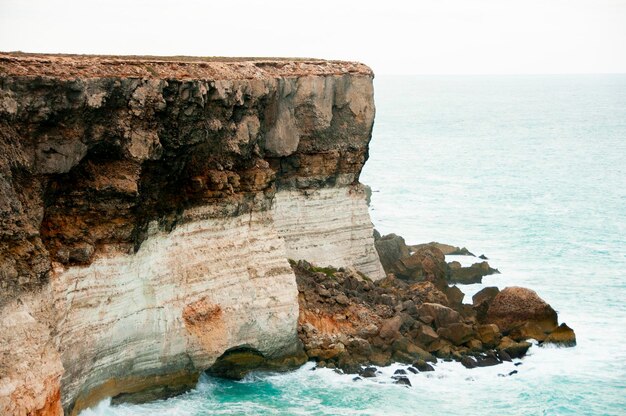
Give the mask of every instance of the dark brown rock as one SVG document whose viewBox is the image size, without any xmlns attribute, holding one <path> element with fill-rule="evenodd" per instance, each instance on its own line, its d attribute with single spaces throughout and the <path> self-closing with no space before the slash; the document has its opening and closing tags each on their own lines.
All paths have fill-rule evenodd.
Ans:
<svg viewBox="0 0 626 416">
<path fill-rule="evenodd" d="M 399 277 L 406 279 L 421 281 L 425 280 L 433 282 L 437 284 L 446 278 L 448 266 L 445 261 L 445 256 L 437 247 L 426 246 L 418 249 L 409 257 L 398 260 L 392 268 L 394 273 Z"/>
<path fill-rule="evenodd" d="M 444 327 L 440 327 L 437 331 L 438 335 L 451 341 L 455 345 L 459 346 L 467 342 L 474 337 L 474 331 L 472 326 L 462 323 L 453 323 L 449 325 Z"/>
<path fill-rule="evenodd" d="M 476 312 L 476 316 L 479 322 L 483 322 L 486 316 L 490 305 L 493 300 L 499 292 L 499 289 L 496 287 L 485 287 L 474 295 L 472 298 L 473 302 L 473 306 Z"/>
<path fill-rule="evenodd" d="M 461 305 L 465 296 L 465 294 L 456 286 L 452 286 L 444 288 L 443 292 L 446 296 L 449 304 L 454 307 Z"/>
<path fill-rule="evenodd" d="M 415 360 L 417 361 L 413 362 L 412 366 L 421 372 L 435 371 L 434 370 L 434 368 L 424 360 Z"/>
<path fill-rule="evenodd" d="M 477 367 L 476 360 L 471 357 L 467 356 L 466 356 L 461 359 L 461 364 L 465 367 L 470 369 L 475 368 Z"/>
<path fill-rule="evenodd" d="M 480 263 L 475 263 L 469 267 L 459 267 L 450 268 L 449 279 L 450 282 L 461 284 L 473 284 L 482 282 L 482 277 L 500 272 L 496 269 L 491 268 L 487 262 L 484 261 Z"/>
<path fill-rule="evenodd" d="M 500 291 L 497 287 L 485 287 L 479 291 L 472 297 L 473 305 L 476 307 L 484 303 L 490 304 Z"/>
<path fill-rule="evenodd" d="M 417 331 L 415 338 L 418 342 L 424 345 L 428 345 L 437 340 L 440 336 L 428 325 L 420 324 Z"/>
<path fill-rule="evenodd" d="M 402 258 L 409 257 L 409 250 L 403 238 L 394 234 L 388 234 L 375 240 L 375 247 L 378 253 L 382 265 L 386 273 L 393 273 L 393 265 Z"/>
<path fill-rule="evenodd" d="M 397 384 L 411 386 L 411 383 L 407 376 L 395 376 L 393 377 L 394 381 L 394 384 Z"/>
</svg>

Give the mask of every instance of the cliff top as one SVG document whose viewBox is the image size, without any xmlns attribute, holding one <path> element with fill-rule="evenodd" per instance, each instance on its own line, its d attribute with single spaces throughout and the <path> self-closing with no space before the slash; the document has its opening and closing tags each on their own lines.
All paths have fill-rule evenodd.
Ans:
<svg viewBox="0 0 626 416">
<path fill-rule="evenodd" d="M 110 77 L 135 78 L 188 79 L 243 79 L 289 77 L 312 75 L 335 75 L 348 74 L 373 75 L 372 70 L 367 66 L 358 62 L 335 61 L 307 58 L 194 57 L 182 56 L 163 57 L 159 56 L 118 56 L 96 55 L 38 54 L 15 52 L 0 52 L 0 76 L 41 76 L 65 79 Z"/>
</svg>

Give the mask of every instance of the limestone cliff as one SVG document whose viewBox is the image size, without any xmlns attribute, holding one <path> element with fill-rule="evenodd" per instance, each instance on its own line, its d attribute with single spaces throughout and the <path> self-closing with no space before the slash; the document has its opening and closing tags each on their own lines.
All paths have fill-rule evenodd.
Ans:
<svg viewBox="0 0 626 416">
<path fill-rule="evenodd" d="M 384 276 L 373 242 L 372 229 L 358 175 L 367 157 L 374 115 L 372 73 L 364 64 L 315 60 L 117 57 L 0 54 L 0 375 L 0 414 L 73 414 L 103 398 L 148 391 L 156 397 L 171 394 L 194 383 L 198 375 L 226 351 L 237 347 L 252 348 L 268 359 L 296 358 L 300 347 L 297 336 L 298 305 L 295 278 L 287 259 L 306 259 L 323 265 L 352 266 L 376 279 Z"/>
</svg>

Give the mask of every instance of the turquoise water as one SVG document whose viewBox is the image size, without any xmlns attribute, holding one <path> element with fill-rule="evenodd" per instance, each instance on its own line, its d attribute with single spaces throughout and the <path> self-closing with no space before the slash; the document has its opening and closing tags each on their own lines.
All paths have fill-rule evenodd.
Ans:
<svg viewBox="0 0 626 416">
<path fill-rule="evenodd" d="M 360 179 L 374 188 L 371 207 L 372 220 L 381 233 L 399 232 L 411 243 L 437 241 L 463 246 L 478 254 L 485 253 L 502 274 L 486 278 L 484 284 L 501 286 L 519 285 L 533 288 L 559 312 L 559 318 L 577 331 L 578 347 L 567 349 L 533 347 L 518 367 L 512 364 L 469 370 L 455 363 L 439 363 L 435 372 L 411 375 L 412 388 L 390 384 L 390 376 L 396 367 L 387 368 L 378 380 L 352 381 L 352 376 L 339 375 L 328 369 L 311 371 L 311 364 L 285 375 L 257 374 L 240 383 L 203 378 L 195 391 L 173 399 L 137 406 L 112 406 L 106 401 L 82 415 L 317 414 L 321 415 L 354 414 L 576 415 L 626 415 L 626 75 L 604 76 L 467 76 L 379 77 L 375 78 L 377 113 L 369 160 Z M 482 285 L 463 286 L 469 299 Z M 514 376 L 501 377 L 514 369 L 519 371 Z"/>
</svg>

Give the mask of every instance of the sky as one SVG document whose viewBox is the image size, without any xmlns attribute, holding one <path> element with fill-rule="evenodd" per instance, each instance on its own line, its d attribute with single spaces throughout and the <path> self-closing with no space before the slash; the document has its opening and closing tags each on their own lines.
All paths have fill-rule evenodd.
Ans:
<svg viewBox="0 0 626 416">
<path fill-rule="evenodd" d="M 305 2 L 294 0 L 220 0 L 0 0 L 0 51 L 64 53 L 224 56 L 266 56 L 307 57 L 361 61 L 369 65 L 378 74 L 516 74 L 539 73 L 626 73 L 626 0 L 421 0 L 417 1 L 319 0 Z"/>
</svg>

